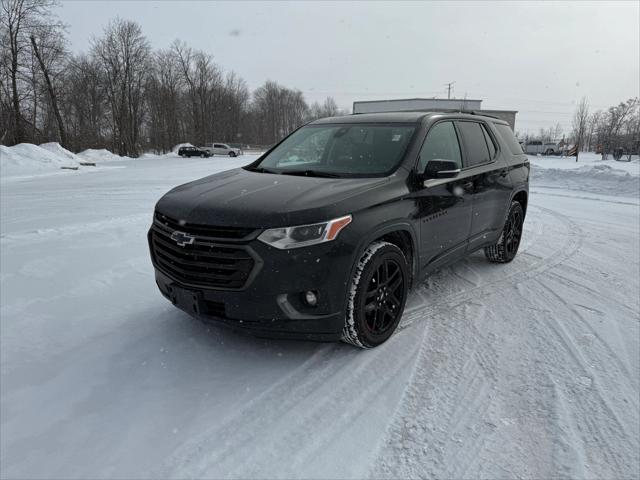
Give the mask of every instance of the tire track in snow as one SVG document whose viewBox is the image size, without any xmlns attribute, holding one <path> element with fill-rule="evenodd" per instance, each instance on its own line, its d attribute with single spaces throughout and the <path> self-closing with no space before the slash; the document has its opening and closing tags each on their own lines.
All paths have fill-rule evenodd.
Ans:
<svg viewBox="0 0 640 480">
<path fill-rule="evenodd" d="M 203 477 L 228 478 L 322 476 L 318 469 L 327 476 L 327 468 L 335 468 L 334 476 L 342 472 L 355 452 L 342 451 L 339 447 L 344 438 L 344 430 L 363 432 L 363 441 L 370 440 L 368 433 L 375 435 L 386 426 L 386 422 L 372 428 L 368 415 L 377 410 L 387 410 L 384 392 L 393 383 L 392 390 L 402 391 L 406 371 L 410 373 L 421 339 L 401 335 L 378 349 L 362 352 L 345 345 L 323 346 L 302 366 L 265 392 L 239 408 L 236 415 L 180 448 L 154 476 Z M 386 374 L 381 376 L 370 366 L 383 363 Z M 352 472 L 355 477 L 366 472 Z"/>
<path fill-rule="evenodd" d="M 485 360 L 499 358 L 500 352 L 490 347 L 497 337 L 487 339 L 481 331 L 466 324 L 471 316 L 467 313 L 460 319 L 454 317 L 457 311 L 479 298 L 501 293 L 505 285 L 522 283 L 538 276 L 575 255 L 581 246 L 580 227 L 567 217 L 549 209 L 534 206 L 532 209 L 551 219 L 551 223 L 562 232 L 564 241 L 559 247 L 544 255 L 526 255 L 506 266 L 514 269 L 502 278 L 431 301 L 429 293 L 423 290 L 419 293 L 425 303 L 423 307 L 411 311 L 411 320 L 404 322 L 403 328 L 408 328 L 417 320 L 435 322 L 440 335 L 426 337 L 410 382 L 397 413 L 389 428 L 377 462 L 370 472 L 373 477 L 439 477 L 456 478 L 467 474 L 484 448 L 484 436 L 497 428 L 497 420 L 487 414 L 492 408 L 491 398 L 497 381 L 496 363 Z M 460 387 L 465 391 L 465 384 L 471 388 L 476 405 L 447 412 L 449 406 L 460 400 Z M 467 442 L 455 436 L 453 442 L 446 436 L 461 429 L 465 428 Z M 417 435 L 408 420 L 417 417 L 422 435 Z M 480 325 L 489 322 L 484 307 L 481 307 Z M 468 358 L 467 369 L 460 369 L 459 358 Z M 450 389 L 452 381 L 458 385 L 454 394 L 441 393 Z M 437 362 L 438 357 L 445 355 L 448 361 Z M 476 365 L 478 369 L 468 370 L 470 363 Z M 437 410 L 437 417 L 428 413 Z"/>
<path fill-rule="evenodd" d="M 560 373 L 560 383 L 571 393 L 570 398 L 581 407 L 573 410 L 575 417 L 575 428 L 578 432 L 586 426 L 589 434 L 579 434 L 579 441 L 588 446 L 594 442 L 596 446 L 584 450 L 590 456 L 589 463 L 597 463 L 601 470 L 594 473 L 598 476 L 620 476 L 632 467 L 629 461 L 633 457 L 638 463 L 638 417 L 637 389 L 635 396 L 633 387 L 619 407 L 614 406 L 602 390 L 602 383 L 611 388 L 623 388 L 630 383 L 626 369 L 616 356 L 604 358 L 609 361 L 603 369 L 606 373 L 605 377 L 599 376 L 596 370 L 578 344 L 571 333 L 573 322 L 558 322 L 557 315 L 548 314 L 536 325 L 546 327 L 548 331 L 540 333 L 548 339 L 555 339 L 559 346 L 557 350 L 570 354 L 555 364 L 555 371 Z M 567 310 L 568 315 L 562 315 L 562 318 L 572 319 L 571 306 L 552 289 L 538 280 L 541 290 L 537 292 L 548 304 L 554 302 Z M 624 412 L 636 412 L 636 422 L 628 424 L 622 420 Z M 597 456 L 600 452 L 605 457 L 601 460 Z M 603 349 L 610 352 L 609 348 L 601 344 Z"/>
<path fill-rule="evenodd" d="M 92 222 L 73 224 L 57 228 L 44 228 L 33 230 L 17 232 L 0 235 L 0 245 L 2 245 L 3 249 L 23 246 L 26 244 L 30 244 L 50 241 L 53 238 L 60 240 L 70 236 L 83 235 L 89 233 L 100 233 L 108 230 L 130 226 L 139 229 L 143 224 L 145 230 L 151 223 L 151 219 L 150 215 L 145 213 L 111 218 Z"/>
</svg>

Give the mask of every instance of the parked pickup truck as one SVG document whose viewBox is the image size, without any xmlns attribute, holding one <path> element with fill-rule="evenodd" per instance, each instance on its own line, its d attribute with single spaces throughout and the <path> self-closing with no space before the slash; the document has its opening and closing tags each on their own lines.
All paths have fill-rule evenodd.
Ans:
<svg viewBox="0 0 640 480">
<path fill-rule="evenodd" d="M 537 140 L 539 141 L 531 141 L 525 144 L 524 149 L 525 153 L 528 154 L 535 155 L 539 154 L 544 155 L 556 155 L 560 154 L 560 149 L 559 145 L 555 142 L 544 142 Z"/>
<path fill-rule="evenodd" d="M 219 143 L 213 143 L 211 144 L 206 144 L 203 148 L 210 152 L 213 155 L 227 155 L 225 156 L 235 157 L 242 154 L 242 149 L 233 147 L 227 144 Z"/>
</svg>

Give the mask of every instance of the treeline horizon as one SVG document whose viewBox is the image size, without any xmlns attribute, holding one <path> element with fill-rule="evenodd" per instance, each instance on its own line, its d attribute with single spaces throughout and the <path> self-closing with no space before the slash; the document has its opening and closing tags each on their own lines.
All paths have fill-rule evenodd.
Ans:
<svg viewBox="0 0 640 480">
<path fill-rule="evenodd" d="M 288 88 L 270 79 L 251 92 L 244 80 L 232 70 L 227 71 L 213 61 L 213 54 L 191 47 L 177 38 L 169 48 L 153 49 L 138 23 L 117 17 L 111 19 L 101 34 L 92 39 L 88 51 L 75 54 L 68 49 L 65 26 L 56 20 L 53 10 L 58 4 L 57 0 L 0 0 L 0 53 L 0 143 L 8 146 L 25 142 L 38 144 L 55 140 L 74 153 L 89 148 L 106 148 L 118 154 L 136 157 L 147 151 L 165 153 L 179 143 L 188 142 L 198 145 L 215 142 L 236 143 L 244 145 L 270 145 L 308 121 L 349 112 L 341 111 L 332 97 L 327 97 L 325 102 L 309 104 L 300 90 Z"/>
</svg>

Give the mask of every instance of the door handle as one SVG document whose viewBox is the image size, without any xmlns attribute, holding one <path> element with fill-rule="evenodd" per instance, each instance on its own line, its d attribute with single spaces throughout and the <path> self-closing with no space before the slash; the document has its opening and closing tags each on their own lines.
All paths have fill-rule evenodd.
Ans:
<svg viewBox="0 0 640 480">
<path fill-rule="evenodd" d="M 474 187 L 474 183 L 471 181 L 470 181 L 463 184 L 462 187 L 466 190 L 472 189 Z"/>
</svg>

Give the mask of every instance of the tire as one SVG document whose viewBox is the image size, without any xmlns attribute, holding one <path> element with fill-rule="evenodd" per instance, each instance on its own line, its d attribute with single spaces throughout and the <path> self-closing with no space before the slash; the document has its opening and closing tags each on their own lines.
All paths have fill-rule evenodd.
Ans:
<svg viewBox="0 0 640 480">
<path fill-rule="evenodd" d="M 232 151 L 228 153 L 229 157 L 236 157 L 236 153 Z"/>
<path fill-rule="evenodd" d="M 549 149 L 547 149 L 544 154 L 545 156 L 549 156 L 554 154 L 553 150 Z"/>
<path fill-rule="evenodd" d="M 201 158 L 205 158 L 207 156 L 205 155 L 207 154 L 204 153 L 200 154 L 200 156 Z"/>
<path fill-rule="evenodd" d="M 507 263 L 512 261 L 515 257 L 521 242 L 524 218 L 524 212 L 520 203 L 514 200 L 511 204 L 502 232 L 496 244 L 485 248 L 484 250 L 486 258 L 491 262 L 496 263 Z"/>
<path fill-rule="evenodd" d="M 373 348 L 385 342 L 394 332 L 403 314 L 410 282 L 409 268 L 404 254 L 396 245 L 382 241 L 376 241 L 369 246 L 359 260 L 349 287 L 345 323 L 341 340 L 361 348 Z"/>
</svg>

